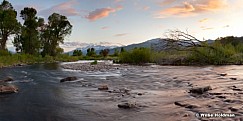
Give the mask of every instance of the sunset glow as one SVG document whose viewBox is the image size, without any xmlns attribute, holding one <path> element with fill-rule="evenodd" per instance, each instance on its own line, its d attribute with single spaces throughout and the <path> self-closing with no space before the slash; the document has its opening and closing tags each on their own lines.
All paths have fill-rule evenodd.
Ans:
<svg viewBox="0 0 243 121">
<path fill-rule="evenodd" d="M 44 0 L 40 1 L 34 0 L 10 0 L 14 7 L 18 12 L 27 6 L 29 7 L 33 7 L 38 10 L 38 16 L 46 18 L 52 13 L 55 12 L 65 15 L 69 18 L 74 27 L 71 35 L 64 41 L 75 42 L 85 42 L 90 43 L 107 42 L 120 43 L 125 45 L 133 43 L 139 43 L 151 39 L 161 37 L 163 38 L 163 34 L 169 29 L 179 29 L 183 31 L 187 31 L 199 39 L 213 39 L 224 36 L 242 36 L 241 28 L 243 28 L 243 24 L 241 24 L 241 20 L 243 20 L 242 4 L 242 0 Z"/>
</svg>

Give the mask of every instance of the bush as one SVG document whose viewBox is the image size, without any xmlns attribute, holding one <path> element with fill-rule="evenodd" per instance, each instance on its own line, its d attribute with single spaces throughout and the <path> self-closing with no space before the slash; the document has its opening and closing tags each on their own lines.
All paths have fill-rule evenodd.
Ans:
<svg viewBox="0 0 243 121">
<path fill-rule="evenodd" d="M 121 63 L 139 64 L 151 62 L 150 59 L 151 61 L 151 53 L 150 49 L 146 48 L 135 48 L 137 49 L 133 49 L 132 51 L 127 51 L 123 52 L 119 55 L 119 59 Z"/>
<path fill-rule="evenodd" d="M 97 65 L 98 63 L 96 59 L 94 62 L 91 62 L 91 65 Z"/>
<path fill-rule="evenodd" d="M 0 56 L 10 56 L 11 54 L 9 51 L 5 50 L 0 50 Z"/>
</svg>

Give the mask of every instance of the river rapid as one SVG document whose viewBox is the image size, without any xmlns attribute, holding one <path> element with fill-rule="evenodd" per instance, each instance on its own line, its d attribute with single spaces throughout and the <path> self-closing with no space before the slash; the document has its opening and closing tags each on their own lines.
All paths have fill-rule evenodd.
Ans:
<svg viewBox="0 0 243 121">
<path fill-rule="evenodd" d="M 21 67 L 4 68 L 0 69 L 0 80 L 8 76 L 12 77 L 14 81 L 10 83 L 20 88 L 18 93 L 6 95 L 0 95 L 0 121 L 150 121 L 195 120 L 203 120 L 194 115 L 199 112 L 217 113 L 215 112 L 228 113 L 234 113 L 238 116 L 227 120 L 240 120 L 243 111 L 241 103 L 236 103 L 241 100 L 243 95 L 231 89 L 230 86 L 235 86 L 238 88 L 243 88 L 243 66 L 212 66 L 200 67 L 178 66 L 160 66 L 156 65 L 144 66 L 126 66 L 118 68 L 114 70 L 104 71 L 95 71 L 89 72 L 74 70 L 62 69 L 59 64 L 69 64 L 67 63 L 55 63 L 51 64 L 43 64 L 29 65 Z M 189 94 L 187 90 L 197 86 L 210 86 L 213 88 L 212 92 L 220 94 L 226 98 L 218 98 L 214 95 L 207 97 L 196 97 Z M 186 108 L 175 105 L 174 101 L 185 101 L 197 105 L 197 108 Z M 117 105 L 126 102 L 131 102 L 136 103 L 137 107 L 130 109 L 120 109 Z M 60 79 L 64 78 L 70 76 L 76 76 L 78 80 L 71 82 L 60 83 Z M 107 84 L 110 91 L 101 91 L 96 88 L 103 84 Z M 113 90 L 118 90 L 125 89 L 130 90 L 129 94 L 113 93 Z M 238 108 L 237 112 L 230 110 L 230 107 Z M 225 99 L 235 100 L 236 102 L 226 102 Z M 220 76 L 219 73 L 227 73 L 227 76 Z M 229 79 L 232 77 L 237 78 L 236 80 Z M 228 96 L 222 92 L 229 92 Z M 220 117 L 216 120 L 223 120 Z"/>
</svg>

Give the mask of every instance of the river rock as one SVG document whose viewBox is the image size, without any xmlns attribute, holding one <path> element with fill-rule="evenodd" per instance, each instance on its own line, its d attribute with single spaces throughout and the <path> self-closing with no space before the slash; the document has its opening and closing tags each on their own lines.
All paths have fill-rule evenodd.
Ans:
<svg viewBox="0 0 243 121">
<path fill-rule="evenodd" d="M 211 86 L 207 86 L 205 87 L 199 87 L 190 89 L 189 92 L 190 93 L 202 94 L 210 90 L 212 90 Z"/>
<path fill-rule="evenodd" d="M 98 88 L 98 90 L 108 90 L 108 88 L 109 90 L 108 85 L 104 84 L 102 86 L 101 84 Z"/>
<path fill-rule="evenodd" d="M 0 80 L 0 83 L 3 83 L 13 81 L 13 78 L 9 77 L 6 78 L 2 80 Z"/>
<path fill-rule="evenodd" d="M 137 106 L 135 102 L 134 103 L 130 102 L 127 102 L 119 104 L 118 105 L 119 108 L 127 109 L 136 108 Z"/>
<path fill-rule="evenodd" d="M 61 79 L 60 82 L 72 81 L 77 80 L 77 77 L 68 77 Z"/>
<path fill-rule="evenodd" d="M 179 101 L 173 103 L 178 106 L 187 108 L 191 109 L 198 108 L 200 106 L 184 103 L 186 102 L 177 102 Z"/>
<path fill-rule="evenodd" d="M 226 76 L 228 74 L 224 73 L 222 73 L 218 75 L 222 76 Z"/>
<path fill-rule="evenodd" d="M 16 86 L 12 85 L 0 85 L 0 94 L 9 94 L 18 92 L 18 88 Z"/>
<path fill-rule="evenodd" d="M 237 78 L 233 77 L 229 78 L 232 80 L 237 80 Z"/>
</svg>

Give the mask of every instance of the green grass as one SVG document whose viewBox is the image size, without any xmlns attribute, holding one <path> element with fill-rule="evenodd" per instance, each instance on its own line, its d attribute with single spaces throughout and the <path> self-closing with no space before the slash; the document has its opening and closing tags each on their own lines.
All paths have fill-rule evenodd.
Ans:
<svg viewBox="0 0 243 121">
<path fill-rule="evenodd" d="M 62 62 L 66 62 L 75 61 L 79 60 L 79 57 L 70 56 L 66 55 L 59 55 L 55 57 L 49 56 L 42 57 L 40 56 L 35 56 L 27 54 L 12 54 L 8 55 L 3 55 L 5 56 L 1 55 L 0 58 L 0 67 L 7 66 L 9 66 L 21 64 L 28 64 L 41 63 L 45 63 Z"/>
</svg>

